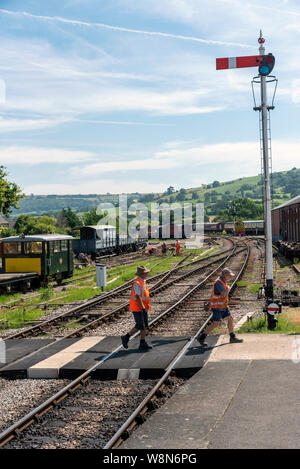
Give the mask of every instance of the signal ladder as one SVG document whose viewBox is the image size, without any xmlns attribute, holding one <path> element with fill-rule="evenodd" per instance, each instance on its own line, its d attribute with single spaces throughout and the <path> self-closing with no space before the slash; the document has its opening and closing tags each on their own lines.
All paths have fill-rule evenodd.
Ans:
<svg viewBox="0 0 300 469">
<path fill-rule="evenodd" d="M 270 113 L 270 109 L 268 109 L 267 120 L 267 136 L 268 154 L 268 158 L 270 178 L 271 203 L 273 209 L 273 196 L 272 173 L 272 157 L 271 134 L 271 126 Z M 262 187 L 262 203 L 264 206 L 264 165 L 263 144 L 262 121 L 262 112 L 260 112 L 259 115 L 259 125 L 260 145 L 261 165 Z M 272 107 L 269 108 L 273 108 L 273 105 Z"/>
</svg>

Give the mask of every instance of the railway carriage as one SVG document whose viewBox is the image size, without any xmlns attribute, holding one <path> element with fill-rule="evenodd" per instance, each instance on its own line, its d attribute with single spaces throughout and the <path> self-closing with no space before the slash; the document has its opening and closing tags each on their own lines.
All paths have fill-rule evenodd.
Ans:
<svg viewBox="0 0 300 469">
<path fill-rule="evenodd" d="M 95 258 L 100 255 L 134 251 L 141 247 L 146 247 L 146 240 L 138 238 L 134 238 L 126 235 L 118 235 L 116 231 L 116 227 L 111 225 L 91 225 L 76 228 L 80 230 L 80 239 L 74 239 L 74 253 L 76 254 L 83 253 L 88 254 Z"/>
<path fill-rule="evenodd" d="M 272 227 L 273 241 L 278 241 L 280 240 L 299 243 L 300 241 L 300 196 L 298 196 L 285 203 L 280 205 L 272 210 Z"/>
<path fill-rule="evenodd" d="M 273 242 L 277 242 L 279 249 L 283 254 L 294 262 L 298 262 L 300 258 L 300 196 L 296 196 L 289 201 L 279 206 L 272 210 L 272 230 Z"/>
<path fill-rule="evenodd" d="M 216 222 L 218 223 L 204 223 L 204 232 L 209 234 L 210 233 L 221 233 L 224 229 L 224 223 L 220 222 Z"/>
<path fill-rule="evenodd" d="M 171 224 L 168 226 L 161 226 L 154 228 L 149 226 L 149 238 L 184 238 L 189 237 L 189 230 L 183 225 L 177 225 Z M 235 222 L 235 234 L 244 236 L 245 235 L 264 235 L 264 220 L 246 220 L 244 221 L 239 221 Z M 233 234 L 234 230 L 234 225 L 233 221 L 226 222 L 204 223 L 204 234 L 221 234 L 224 230 L 229 234 Z M 195 231 L 196 229 L 195 223 L 191 225 L 191 230 Z"/>
<path fill-rule="evenodd" d="M 263 235 L 264 233 L 264 220 L 247 220 L 249 221 L 244 221 L 245 229 L 245 234 L 248 235 Z"/>
<path fill-rule="evenodd" d="M 0 276 L 0 283 L 2 287 L 9 286 L 26 282 L 28 286 L 43 284 L 47 284 L 49 279 L 53 277 L 59 284 L 64 279 L 72 276 L 74 267 L 73 258 L 73 237 L 71 236 L 56 234 L 39 234 L 35 235 L 6 237 L 1 239 L 2 251 L 2 273 Z"/>
</svg>

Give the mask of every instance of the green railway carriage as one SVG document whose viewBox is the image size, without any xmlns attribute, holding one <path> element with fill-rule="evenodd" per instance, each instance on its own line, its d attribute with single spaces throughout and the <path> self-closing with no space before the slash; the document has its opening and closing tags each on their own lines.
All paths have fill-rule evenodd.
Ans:
<svg viewBox="0 0 300 469">
<path fill-rule="evenodd" d="M 72 276 L 74 267 L 73 260 L 73 236 L 54 234 L 38 234 L 23 236 L 25 235 L 7 237 L 1 240 L 2 248 L 2 272 L 6 274 L 10 273 L 23 273 L 28 272 L 37 274 L 40 283 L 47 283 L 50 278 L 54 278 L 59 284 L 64 279 Z"/>
</svg>

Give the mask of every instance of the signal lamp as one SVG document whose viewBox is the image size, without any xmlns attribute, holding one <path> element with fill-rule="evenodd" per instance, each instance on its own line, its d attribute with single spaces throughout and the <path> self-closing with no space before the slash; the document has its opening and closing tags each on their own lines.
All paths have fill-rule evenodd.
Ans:
<svg viewBox="0 0 300 469">
<path fill-rule="evenodd" d="M 262 56 L 262 60 L 259 66 L 259 74 L 262 76 L 266 76 L 270 74 L 274 67 L 275 62 L 275 58 L 270 52 L 270 54 Z"/>
</svg>

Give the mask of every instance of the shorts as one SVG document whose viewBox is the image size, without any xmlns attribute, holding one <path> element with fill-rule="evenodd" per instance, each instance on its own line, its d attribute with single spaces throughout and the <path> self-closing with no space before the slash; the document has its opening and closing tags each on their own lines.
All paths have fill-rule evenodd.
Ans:
<svg viewBox="0 0 300 469">
<path fill-rule="evenodd" d="M 229 308 L 225 309 L 212 309 L 213 318 L 212 318 L 214 322 L 218 322 L 230 316 L 231 316 L 231 314 Z"/>
<path fill-rule="evenodd" d="M 131 313 L 133 314 L 135 321 L 135 328 L 139 330 L 142 330 L 148 327 L 148 312 L 146 311 L 139 311 L 137 312 L 135 311 Z"/>
</svg>

